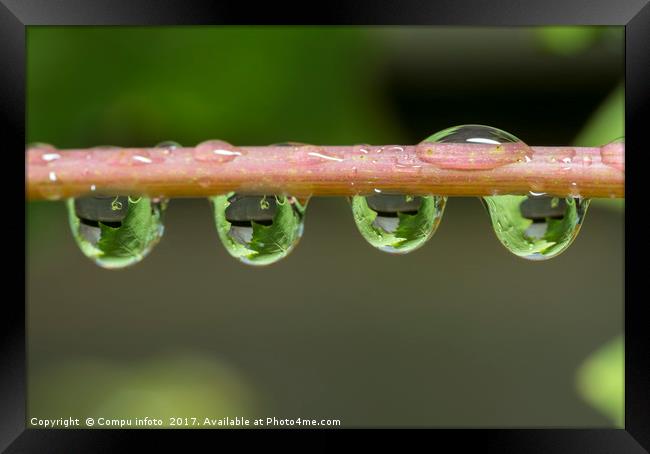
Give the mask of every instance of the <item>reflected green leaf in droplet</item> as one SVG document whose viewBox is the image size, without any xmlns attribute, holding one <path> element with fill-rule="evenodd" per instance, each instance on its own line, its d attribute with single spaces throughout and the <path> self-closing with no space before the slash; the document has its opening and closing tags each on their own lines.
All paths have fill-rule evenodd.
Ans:
<svg viewBox="0 0 650 454">
<path fill-rule="evenodd" d="M 527 196 L 508 195 L 482 197 L 489 211 L 492 224 L 499 240 L 513 253 L 521 257 L 535 259 L 552 258 L 566 249 L 572 242 L 577 234 L 589 204 L 589 200 L 583 200 L 578 203 L 574 197 L 565 199 L 567 205 L 564 215 L 561 219 L 546 218 L 547 228 L 542 238 L 531 237 L 525 233 L 534 221 L 523 217 L 520 207 L 521 203 L 526 200 Z"/>
<path fill-rule="evenodd" d="M 413 214 L 398 212 L 399 225 L 394 232 L 389 232 L 375 225 L 375 220 L 379 214 L 368 205 L 366 197 L 362 196 L 354 196 L 351 201 L 353 214 L 357 227 L 364 238 L 374 247 L 390 252 L 408 253 L 423 245 L 434 233 L 441 218 L 445 203 L 444 198 L 433 196 L 421 196 L 422 201 L 417 213 Z"/>
<path fill-rule="evenodd" d="M 136 199 L 128 198 L 128 211 L 120 227 L 113 227 L 98 221 L 100 232 L 99 239 L 95 245 L 88 241 L 79 234 L 80 220 L 75 214 L 74 199 L 67 199 L 67 206 L 70 225 L 77 243 L 85 255 L 94 260 L 97 264 L 106 268 L 122 268 L 138 262 L 148 254 L 153 247 L 161 238 L 163 231 L 162 218 L 167 202 L 153 203 L 150 198 L 142 197 Z"/>
<path fill-rule="evenodd" d="M 251 241 L 245 244 L 236 240 L 229 234 L 232 224 L 225 218 L 226 209 L 230 204 L 229 199 L 234 193 L 210 198 L 214 207 L 215 222 L 219 236 L 227 250 L 232 256 L 254 265 L 267 265 L 275 262 L 288 255 L 295 246 L 302 235 L 302 221 L 306 207 L 294 199 L 293 203 L 284 195 L 276 196 L 277 206 L 276 212 L 270 225 L 265 225 L 251 221 L 253 232 Z"/>
</svg>

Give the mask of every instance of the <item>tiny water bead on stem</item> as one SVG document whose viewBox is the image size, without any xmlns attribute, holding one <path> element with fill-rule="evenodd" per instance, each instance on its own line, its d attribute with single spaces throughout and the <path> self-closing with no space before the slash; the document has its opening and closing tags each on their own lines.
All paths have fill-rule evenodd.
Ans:
<svg viewBox="0 0 650 454">
<path fill-rule="evenodd" d="M 534 260 L 554 257 L 566 249 L 578 233 L 591 197 L 622 197 L 624 193 L 624 141 L 616 141 L 601 147 L 530 147 L 511 134 L 491 127 L 467 124 L 439 131 L 416 146 L 396 145 L 317 146 L 291 142 L 264 147 L 256 146 L 237 147 L 215 139 L 187 148 L 168 141 L 151 148 L 96 147 L 91 149 L 56 150 L 52 145 L 38 144 L 28 147 L 26 158 L 27 199 L 68 200 L 72 230 L 83 252 L 103 267 L 118 268 L 140 261 L 162 236 L 162 215 L 169 197 L 207 197 L 212 203 L 219 238 L 230 254 L 247 264 L 271 264 L 288 255 L 302 236 L 306 203 L 312 195 L 350 197 L 355 222 L 363 237 L 374 247 L 390 253 L 407 253 L 420 247 L 435 233 L 449 196 L 479 196 L 487 208 L 498 240 L 516 256 Z"/>
</svg>

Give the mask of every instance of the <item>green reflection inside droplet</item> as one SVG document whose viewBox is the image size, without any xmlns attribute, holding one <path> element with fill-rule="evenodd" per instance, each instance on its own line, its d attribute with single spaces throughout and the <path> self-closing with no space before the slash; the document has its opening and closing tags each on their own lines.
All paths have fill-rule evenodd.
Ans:
<svg viewBox="0 0 650 454">
<path fill-rule="evenodd" d="M 274 263 L 288 255 L 297 244 L 302 235 L 304 226 L 304 217 L 307 201 L 301 203 L 297 198 L 283 195 L 275 196 L 262 196 L 240 195 L 232 193 L 213 197 L 210 200 L 213 206 L 215 222 L 220 240 L 230 254 L 234 257 L 249 265 L 266 265 Z"/>
<path fill-rule="evenodd" d="M 500 196 L 488 196 L 482 198 L 491 218 L 492 224 L 497 237 L 506 248 L 514 254 L 520 257 L 531 260 L 543 260 L 555 257 L 567 249 L 578 234 L 590 201 L 587 199 L 538 196 L 502 195 Z"/>
<path fill-rule="evenodd" d="M 141 261 L 159 241 L 164 231 L 162 219 L 167 204 L 166 200 L 155 201 L 146 197 L 133 198 L 122 196 L 95 196 L 76 199 L 68 199 L 66 203 L 73 237 L 83 253 L 101 267 L 112 269 L 127 267 Z"/>
<path fill-rule="evenodd" d="M 351 198 L 353 216 L 358 229 L 364 238 L 373 246 L 385 252 L 394 253 L 408 253 L 422 246 L 433 234 L 437 228 L 443 213 L 447 197 L 429 195 L 415 197 L 411 195 L 381 194 L 370 196 L 355 196 Z"/>
</svg>

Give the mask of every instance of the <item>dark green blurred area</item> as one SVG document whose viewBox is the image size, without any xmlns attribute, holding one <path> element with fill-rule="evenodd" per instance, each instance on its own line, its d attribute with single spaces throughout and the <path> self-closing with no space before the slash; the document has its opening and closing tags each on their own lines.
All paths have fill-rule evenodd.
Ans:
<svg viewBox="0 0 650 454">
<path fill-rule="evenodd" d="M 609 384 L 605 414 L 585 401 L 575 374 L 590 355 L 623 331 L 623 212 L 606 204 L 592 203 L 580 235 L 569 251 L 549 262 L 529 263 L 509 254 L 496 239 L 485 211 L 476 199 L 451 198 L 437 233 L 427 245 L 410 255 L 395 257 L 371 249 L 356 231 L 347 201 L 339 198 L 315 198 L 309 204 L 303 241 L 288 258 L 266 269 L 249 268 L 231 259 L 218 241 L 207 200 L 173 200 L 168 208 L 165 238 L 142 263 L 122 271 L 106 271 L 95 266 L 77 250 L 69 231 L 63 202 L 29 203 L 27 215 L 28 414 L 39 418 L 92 417 L 220 417 L 339 418 L 345 426 L 613 426 L 622 407 L 622 388 Z M 222 139 L 241 146 L 296 141 L 319 144 L 416 143 L 440 129 L 462 123 L 481 123 L 507 130 L 532 145 L 598 145 L 622 136 L 623 28 L 535 29 L 480 28 L 120 27 L 30 27 L 28 31 L 28 141 L 48 142 L 62 148 L 102 145 L 147 146 L 169 139 L 190 146 L 207 139 Z M 580 382 L 598 396 L 594 379 L 583 373 Z M 601 362 L 591 363 L 591 369 L 602 372 Z"/>
</svg>

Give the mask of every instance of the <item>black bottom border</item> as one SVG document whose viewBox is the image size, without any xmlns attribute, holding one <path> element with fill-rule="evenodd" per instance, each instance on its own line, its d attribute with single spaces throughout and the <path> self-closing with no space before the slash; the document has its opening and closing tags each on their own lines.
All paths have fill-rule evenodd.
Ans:
<svg viewBox="0 0 650 454">
<path fill-rule="evenodd" d="M 426 432 L 427 444 L 432 447 L 454 446 L 454 452 L 481 452 L 543 454 L 564 452 L 598 454 L 642 454 L 647 452 L 625 429 L 438 429 Z M 126 448 L 144 444 L 154 446 L 162 439 L 166 444 L 173 438 L 183 441 L 190 433 L 195 438 L 215 435 L 214 430 L 96 430 L 92 429 L 68 430 L 57 430 L 27 429 L 11 444 L 5 453 L 50 453 L 91 452 L 95 453 L 110 452 L 123 452 Z M 278 434 L 283 432 L 304 433 L 328 433 L 332 436 L 352 432 L 346 429 L 312 430 L 294 430 L 290 429 L 276 430 L 261 429 L 234 430 L 220 429 L 220 435 L 228 435 L 234 433 L 244 434 L 252 432 L 264 432 L 268 434 Z M 410 437 L 424 431 L 408 431 Z"/>
</svg>

